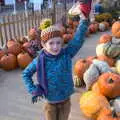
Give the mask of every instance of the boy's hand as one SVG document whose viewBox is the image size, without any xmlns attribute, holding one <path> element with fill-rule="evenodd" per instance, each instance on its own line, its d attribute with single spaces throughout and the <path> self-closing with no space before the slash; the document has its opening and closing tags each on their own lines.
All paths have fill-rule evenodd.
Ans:
<svg viewBox="0 0 120 120">
<path fill-rule="evenodd" d="M 44 97 L 42 96 L 32 96 L 32 101 L 31 99 L 32 104 L 37 103 L 37 101 L 42 101 L 40 100 Z"/>
<path fill-rule="evenodd" d="M 37 103 L 37 97 L 39 96 L 32 96 L 32 102 L 31 100 L 32 104 Z"/>
</svg>

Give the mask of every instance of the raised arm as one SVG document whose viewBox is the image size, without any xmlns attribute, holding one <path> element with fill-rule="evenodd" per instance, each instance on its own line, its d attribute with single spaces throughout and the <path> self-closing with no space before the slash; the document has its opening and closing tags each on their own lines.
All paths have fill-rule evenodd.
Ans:
<svg viewBox="0 0 120 120">
<path fill-rule="evenodd" d="M 73 38 L 68 44 L 68 46 L 64 49 L 66 50 L 68 54 L 70 54 L 71 57 L 75 57 L 74 56 L 79 50 L 82 46 L 84 42 L 85 38 L 85 36 L 88 26 L 88 21 L 86 20 L 81 20 L 79 25 L 78 26 L 78 27 L 75 34 Z"/>
</svg>

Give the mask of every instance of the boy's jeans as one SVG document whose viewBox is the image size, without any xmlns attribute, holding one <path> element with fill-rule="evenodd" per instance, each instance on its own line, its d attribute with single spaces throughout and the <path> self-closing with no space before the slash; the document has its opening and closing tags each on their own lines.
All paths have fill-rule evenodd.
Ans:
<svg viewBox="0 0 120 120">
<path fill-rule="evenodd" d="M 44 108 L 45 116 L 45 120 L 68 120 L 68 118 L 70 111 L 71 106 L 70 99 L 67 100 L 63 101 L 65 102 L 53 104 L 47 103 L 45 105 L 45 110 Z"/>
</svg>

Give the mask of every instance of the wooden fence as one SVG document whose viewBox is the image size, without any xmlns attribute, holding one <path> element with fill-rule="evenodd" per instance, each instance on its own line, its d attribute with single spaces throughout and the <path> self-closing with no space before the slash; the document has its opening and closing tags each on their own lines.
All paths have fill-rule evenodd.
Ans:
<svg viewBox="0 0 120 120">
<path fill-rule="evenodd" d="M 13 39 L 17 37 L 18 38 L 24 36 L 26 36 L 27 35 L 30 28 L 35 27 L 39 27 L 40 21 L 44 18 L 52 18 L 51 9 L 47 9 L 42 11 L 37 11 L 33 13 L 31 12 L 24 13 L 26 12 L 24 12 L 16 14 L 4 16 L 0 16 L 0 22 L 1 20 L 0 25 L 0 47 L 1 47 L 5 46 L 7 41 L 13 38 Z M 57 21 L 62 17 L 65 12 L 64 7 L 65 6 L 58 6 L 60 7 L 56 7 L 56 16 L 55 16 Z M 71 6 L 72 5 L 67 5 L 67 9 L 69 9 Z"/>
</svg>

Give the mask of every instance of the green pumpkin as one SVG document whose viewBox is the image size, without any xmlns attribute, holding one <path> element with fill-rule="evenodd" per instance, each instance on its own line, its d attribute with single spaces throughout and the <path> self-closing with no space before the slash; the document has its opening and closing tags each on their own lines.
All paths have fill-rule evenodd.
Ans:
<svg viewBox="0 0 120 120">
<path fill-rule="evenodd" d="M 105 55 L 115 59 L 120 55 L 120 45 L 114 44 L 113 45 L 110 41 L 109 44 L 108 42 L 104 48 L 104 53 Z"/>
</svg>

